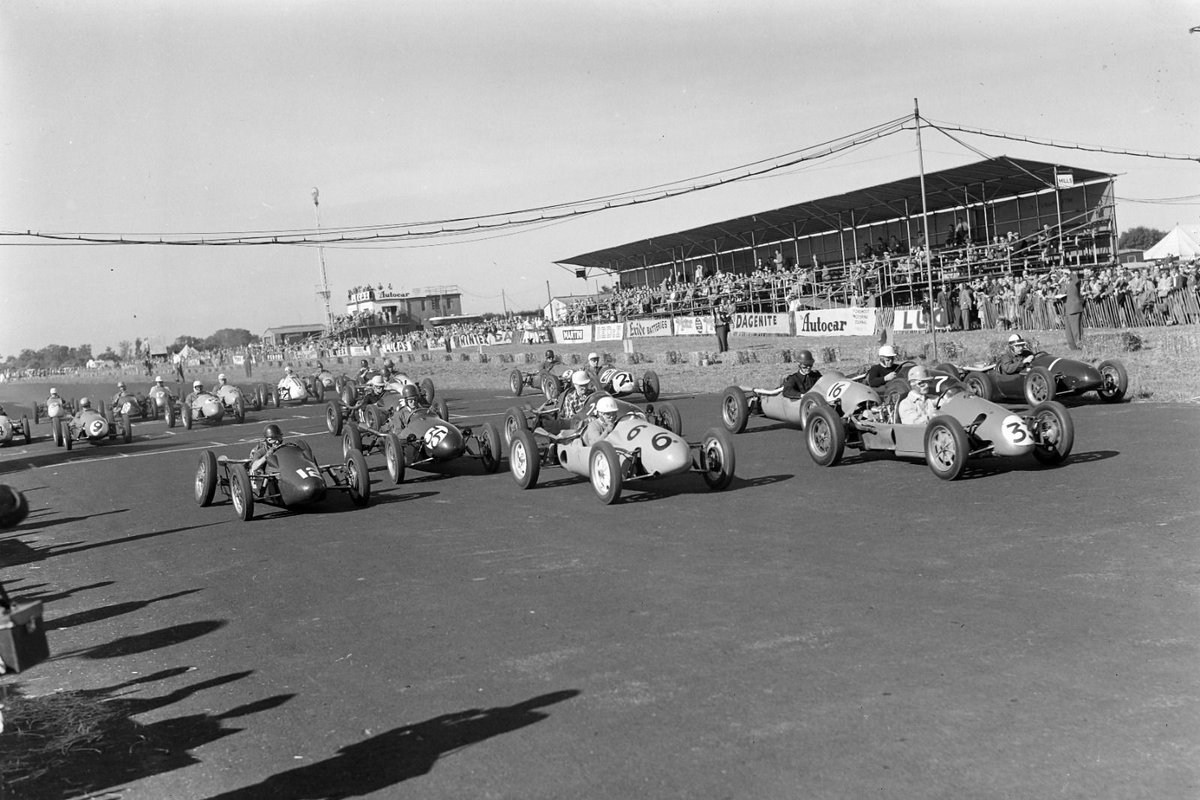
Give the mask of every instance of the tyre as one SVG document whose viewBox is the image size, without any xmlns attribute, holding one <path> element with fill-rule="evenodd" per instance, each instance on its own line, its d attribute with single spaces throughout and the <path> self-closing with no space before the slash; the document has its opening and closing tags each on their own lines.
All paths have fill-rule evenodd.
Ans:
<svg viewBox="0 0 1200 800">
<path fill-rule="evenodd" d="M 317 403 L 324 402 L 325 387 L 320 377 L 314 377 L 312 384 L 313 395 Z"/>
<path fill-rule="evenodd" d="M 969 439 L 962 425 L 955 418 L 947 416 L 937 416 L 928 423 L 924 437 L 924 445 L 926 460 L 931 470 L 937 477 L 948 481 L 956 479 L 965 467 L 970 450 Z"/>
<path fill-rule="evenodd" d="M 818 393 L 811 391 L 802 395 L 800 402 L 800 411 L 799 415 L 801 430 L 805 429 L 812 410 L 819 402 L 824 400 L 823 396 Z"/>
<path fill-rule="evenodd" d="M 901 378 L 897 378 L 887 382 L 879 391 L 882 403 L 894 407 L 898 404 L 909 391 L 909 385 L 907 381 Z"/>
<path fill-rule="evenodd" d="M 656 407 L 656 408 L 662 420 L 662 425 L 676 435 L 682 435 L 682 419 L 681 414 L 678 409 L 673 403 L 665 402 Z"/>
<path fill-rule="evenodd" d="M 843 423 L 831 406 L 822 400 L 814 402 L 805 426 L 805 445 L 813 461 L 820 466 L 835 466 L 841 461 L 845 446 L 845 431 Z"/>
<path fill-rule="evenodd" d="M 749 404 L 745 393 L 740 387 L 730 386 L 723 392 L 721 410 L 722 422 L 725 428 L 732 433 L 740 433 L 745 430 L 749 416 Z"/>
<path fill-rule="evenodd" d="M 342 432 L 343 422 L 342 408 L 338 400 L 332 400 L 327 403 L 326 413 L 325 415 L 327 431 L 334 436 L 340 436 Z"/>
<path fill-rule="evenodd" d="M 354 505 L 361 507 L 368 505 L 370 498 L 370 480 L 369 471 L 365 457 L 360 450 L 352 450 L 349 455 L 346 462 L 346 477 L 349 484 L 349 494 Z"/>
<path fill-rule="evenodd" d="M 238 423 L 245 423 L 246 407 L 244 397 L 239 393 L 235 398 L 233 412 Z"/>
<path fill-rule="evenodd" d="M 74 435 L 69 425 L 63 423 L 61 426 L 63 444 L 67 451 L 71 451 L 73 447 Z"/>
<path fill-rule="evenodd" d="M 185 430 L 189 430 L 192 428 L 193 420 L 191 406 L 185 402 L 180 409 L 182 423 Z"/>
<path fill-rule="evenodd" d="M 433 381 L 429 378 L 425 378 L 420 383 L 419 387 L 426 404 L 432 404 L 435 398 L 435 387 Z"/>
<path fill-rule="evenodd" d="M 449 410 L 446 401 L 440 398 L 433 402 L 433 409 L 435 414 L 444 421 L 449 422 L 450 420 Z"/>
<path fill-rule="evenodd" d="M 523 375 L 520 369 L 513 369 L 510 374 L 509 383 L 510 381 L 510 388 L 514 396 L 521 396 L 524 386 L 524 382 Z"/>
<path fill-rule="evenodd" d="M 1068 457 L 1073 447 L 1074 432 L 1073 421 L 1065 407 L 1057 401 L 1050 401 L 1036 406 L 1030 410 L 1028 420 L 1036 442 L 1034 456 L 1040 462 L 1047 465 L 1058 465 Z"/>
<path fill-rule="evenodd" d="M 381 410 L 378 406 L 373 404 L 365 406 L 362 410 L 365 424 L 368 428 L 378 431 L 382 428 L 383 421 Z"/>
<path fill-rule="evenodd" d="M 995 394 L 994 385 L 990 375 L 984 372 L 972 371 L 966 374 L 963 381 L 969 391 L 974 394 L 985 400 L 991 401 L 995 401 Z"/>
<path fill-rule="evenodd" d="M 210 450 L 206 450 L 201 453 L 195 477 L 194 496 L 198 506 L 205 507 L 210 505 L 214 497 L 218 481 L 216 455 Z"/>
<path fill-rule="evenodd" d="M 38 401 L 36 399 L 31 405 L 33 412 L 33 418 L 34 424 L 40 424 L 40 418 Z"/>
<path fill-rule="evenodd" d="M 648 402 L 656 402 L 660 394 L 660 379 L 656 372 L 651 370 L 644 373 L 642 390 L 645 397 Z"/>
<path fill-rule="evenodd" d="M 396 486 L 404 481 L 406 467 L 404 450 L 400 438 L 395 434 L 388 434 L 385 438 L 385 458 L 388 475 Z"/>
<path fill-rule="evenodd" d="M 598 498 L 604 504 L 612 504 L 619 498 L 623 482 L 620 459 L 614 447 L 608 441 L 600 441 L 593 446 L 589 455 L 589 476 L 592 487 Z"/>
<path fill-rule="evenodd" d="M 718 491 L 726 489 L 732 482 L 735 475 L 736 461 L 733 440 L 729 432 L 722 428 L 710 428 L 706 433 L 701 443 L 702 467 L 702 476 L 709 489 Z"/>
<path fill-rule="evenodd" d="M 529 430 L 529 426 L 528 421 L 523 410 L 517 407 L 510 407 L 506 413 L 503 429 L 503 435 L 505 440 L 505 444 L 510 446 L 517 431 L 522 430 Z"/>
<path fill-rule="evenodd" d="M 176 421 L 176 416 L 174 407 L 169 398 L 164 405 L 164 414 L 165 420 L 169 428 L 175 427 Z"/>
<path fill-rule="evenodd" d="M 358 429 L 354 424 L 346 425 L 343 440 L 343 458 L 347 458 L 349 453 L 353 450 L 362 451 L 362 442 L 361 435 Z"/>
<path fill-rule="evenodd" d="M 23 416 L 22 419 L 22 424 L 25 444 L 29 444 L 31 441 L 31 431 L 29 419 Z"/>
<path fill-rule="evenodd" d="M 499 432 L 494 423 L 486 422 L 481 427 L 481 431 L 478 435 L 481 448 L 481 459 L 485 472 L 491 474 L 497 471 L 500 464 L 502 452 Z"/>
<path fill-rule="evenodd" d="M 1044 367 L 1034 366 L 1026 375 L 1024 381 L 1024 394 L 1026 402 L 1032 407 L 1044 402 L 1053 401 L 1056 396 L 1056 381 L 1052 373 Z"/>
<path fill-rule="evenodd" d="M 534 436 L 531 432 L 524 428 L 520 428 L 515 431 L 509 446 L 509 461 L 510 471 L 518 485 L 523 489 L 529 489 L 536 485 L 540 469 L 540 457 Z"/>
<path fill-rule="evenodd" d="M 121 420 L 122 434 L 122 441 L 127 444 L 132 442 L 132 428 L 130 416 L 126 413 L 124 413 Z"/>
<path fill-rule="evenodd" d="M 558 379 L 551 375 L 543 375 L 541 382 L 541 386 L 543 395 L 547 401 L 553 401 L 557 399 L 561 392 L 560 385 Z"/>
<path fill-rule="evenodd" d="M 256 410 L 261 411 L 267 404 L 267 393 L 265 385 L 259 384 L 256 388 L 255 392 L 256 402 Z"/>
<path fill-rule="evenodd" d="M 148 410 L 147 417 L 152 420 L 156 420 L 158 417 L 158 404 L 151 398 L 147 404 Z"/>
<path fill-rule="evenodd" d="M 351 407 L 355 405 L 357 401 L 357 394 L 353 385 L 348 381 L 343 384 L 341 391 L 341 398 L 342 404 L 348 407 Z"/>
<path fill-rule="evenodd" d="M 254 503 L 251 481 L 244 465 L 238 463 L 230 465 L 229 469 L 230 487 L 230 496 L 235 513 L 243 521 L 248 521 L 253 517 Z"/>
<path fill-rule="evenodd" d="M 1101 387 L 1096 390 L 1100 399 L 1107 403 L 1117 403 L 1123 399 L 1128 389 L 1128 376 L 1123 363 L 1117 360 L 1104 360 L 1097 367 L 1101 375 L 1102 381 Z"/>
<path fill-rule="evenodd" d="M 63 445 L 62 425 L 60 419 L 56 417 L 51 418 L 52 439 L 56 447 L 59 447 Z"/>
<path fill-rule="evenodd" d="M 274 407 L 278 409 L 281 405 L 281 400 L 278 387 L 272 389 L 270 393 L 271 397 Z"/>
</svg>

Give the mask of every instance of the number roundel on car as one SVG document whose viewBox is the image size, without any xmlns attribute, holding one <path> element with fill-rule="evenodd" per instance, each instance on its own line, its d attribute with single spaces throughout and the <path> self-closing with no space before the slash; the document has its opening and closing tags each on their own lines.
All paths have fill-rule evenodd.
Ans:
<svg viewBox="0 0 1200 800">
<path fill-rule="evenodd" d="M 602 370 L 600 374 L 600 379 L 602 383 L 609 383 L 618 371 L 614 368 L 609 367 Z"/>
<path fill-rule="evenodd" d="M 424 440 L 430 448 L 436 448 L 446 437 L 448 433 L 447 427 L 442 425 L 434 425 L 427 429 L 423 437 Z"/>
<path fill-rule="evenodd" d="M 626 393 L 632 391 L 634 386 L 634 380 L 632 374 L 626 371 L 615 371 L 611 378 L 612 387 L 614 392 L 621 393 Z"/>
<path fill-rule="evenodd" d="M 839 398 L 849 385 L 849 381 L 836 381 L 827 389 L 826 396 L 831 403 Z"/>
<path fill-rule="evenodd" d="M 93 419 L 89 425 L 91 435 L 96 436 L 104 433 L 105 425 L 104 421 L 100 419 Z"/>
<path fill-rule="evenodd" d="M 1026 424 L 1020 417 L 1010 414 L 1004 418 L 1002 425 L 1002 429 L 1005 440 L 1013 444 L 1027 444 L 1032 442 L 1032 436 Z"/>
</svg>

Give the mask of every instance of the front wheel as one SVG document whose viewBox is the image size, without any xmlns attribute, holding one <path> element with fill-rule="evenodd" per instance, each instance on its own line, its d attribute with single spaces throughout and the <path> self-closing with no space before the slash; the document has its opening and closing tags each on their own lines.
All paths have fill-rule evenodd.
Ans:
<svg viewBox="0 0 1200 800">
<path fill-rule="evenodd" d="M 217 462 L 215 454 L 210 450 L 205 450 L 201 454 L 195 478 L 194 494 L 197 504 L 202 507 L 210 506 L 214 497 L 217 484 Z"/>
<path fill-rule="evenodd" d="M 513 369 L 510 374 L 510 388 L 514 396 L 521 396 L 524 386 L 524 380 L 523 375 L 520 369 Z"/>
<path fill-rule="evenodd" d="M 967 373 L 963 381 L 969 391 L 983 399 L 989 401 L 994 401 L 995 397 L 995 393 L 991 377 L 987 373 L 976 371 L 972 371 Z"/>
<path fill-rule="evenodd" d="M 122 441 L 127 444 L 132 442 L 132 429 L 130 417 L 128 413 L 123 413 L 121 421 L 122 429 Z"/>
<path fill-rule="evenodd" d="M 553 401 L 557 399 L 560 394 L 560 385 L 558 379 L 551 375 L 546 375 L 542 377 L 541 386 L 543 395 L 547 401 Z"/>
<path fill-rule="evenodd" d="M 174 428 L 176 423 L 176 416 L 174 406 L 170 399 L 168 398 L 164 406 L 164 417 L 167 424 L 168 428 Z"/>
<path fill-rule="evenodd" d="M 444 399 L 438 398 L 433 404 L 433 409 L 435 414 L 444 421 L 449 422 L 450 419 L 448 405 Z"/>
<path fill-rule="evenodd" d="M 1037 405 L 1031 410 L 1028 419 L 1036 444 L 1033 454 L 1040 463 L 1048 465 L 1056 465 L 1062 463 L 1069 455 L 1073 447 L 1074 431 L 1073 422 L 1066 408 L 1059 402 L 1051 401 Z"/>
<path fill-rule="evenodd" d="M 740 433 L 745 430 L 749 415 L 749 404 L 745 393 L 739 386 L 730 386 L 725 391 L 722 398 L 721 414 L 724 427 L 732 433 Z"/>
<path fill-rule="evenodd" d="M 1104 360 L 1097 367 L 1102 379 L 1102 385 L 1096 390 L 1100 399 L 1107 403 L 1118 403 L 1124 398 L 1128 388 L 1128 375 L 1123 363 L 1117 360 Z"/>
<path fill-rule="evenodd" d="M 335 436 L 341 436 L 343 425 L 343 417 L 341 405 L 337 400 L 333 400 L 328 403 L 325 416 L 327 429 L 329 433 Z"/>
<path fill-rule="evenodd" d="M 395 485 L 400 485 L 404 480 L 406 468 L 405 455 L 401 439 L 395 434 L 388 434 L 385 438 L 384 446 L 386 467 L 389 476 Z"/>
<path fill-rule="evenodd" d="M 841 462 L 845 446 L 845 430 L 842 422 L 832 408 L 824 400 L 814 403 L 808 417 L 804 430 L 806 447 L 813 461 L 820 466 L 834 466 Z"/>
<path fill-rule="evenodd" d="M 63 445 L 63 431 L 61 422 L 58 417 L 51 418 L 52 439 L 56 447 L 59 447 Z"/>
<path fill-rule="evenodd" d="M 948 481 L 957 479 L 965 467 L 970 449 L 969 440 L 964 428 L 955 418 L 947 416 L 938 416 L 929 422 L 924 435 L 924 446 L 927 463 L 937 477 Z"/>
<path fill-rule="evenodd" d="M 31 432 L 30 423 L 27 417 L 22 417 L 22 423 L 24 439 L 26 444 L 30 444 L 31 440 Z"/>
<path fill-rule="evenodd" d="M 482 432 L 480 436 L 481 452 L 481 459 L 485 472 L 492 474 L 498 470 L 501 458 L 500 433 L 492 422 L 485 422 L 481 428 Z"/>
<path fill-rule="evenodd" d="M 536 485 L 540 470 L 540 457 L 534 436 L 531 432 L 524 428 L 520 428 L 514 431 L 513 437 L 509 445 L 509 461 L 510 471 L 518 485 L 523 489 L 529 489 Z"/>
<path fill-rule="evenodd" d="M 1024 382 L 1024 393 L 1027 403 L 1032 407 L 1044 402 L 1048 402 L 1054 400 L 1056 396 L 1056 381 L 1053 374 L 1044 367 L 1035 366 L 1026 374 Z"/>
<path fill-rule="evenodd" d="M 253 517 L 254 503 L 251 481 L 244 465 L 240 464 L 231 464 L 229 468 L 230 486 L 230 496 L 235 513 L 243 521 L 248 521 Z"/>
<path fill-rule="evenodd" d="M 506 413 L 503 429 L 504 438 L 507 445 L 511 445 L 517 431 L 522 430 L 529 430 L 529 425 L 526 416 L 522 409 L 515 407 L 510 407 Z"/>
<path fill-rule="evenodd" d="M 662 420 L 662 425 L 676 435 L 682 435 L 682 419 L 681 414 L 678 409 L 673 403 L 665 402 L 656 407 Z"/>
<path fill-rule="evenodd" d="M 370 497 L 370 481 L 369 470 L 364 456 L 360 450 L 353 450 L 348 455 L 345 466 L 346 470 L 346 477 L 349 484 L 349 494 L 354 505 L 361 507 L 368 505 Z"/>
<path fill-rule="evenodd" d="M 361 451 L 363 446 L 362 442 L 361 433 L 354 424 L 346 426 L 343 441 L 343 458 L 348 458 L 350 452 L 356 450 Z"/>
<path fill-rule="evenodd" d="M 616 502 L 620 495 L 623 481 L 620 459 L 615 449 L 609 442 L 601 441 L 592 447 L 589 457 L 589 475 L 593 490 L 602 503 L 609 504 Z"/>
<path fill-rule="evenodd" d="M 706 434 L 701 444 L 701 463 L 703 479 L 709 488 L 717 491 L 726 489 L 734 479 L 736 462 L 733 441 L 729 432 L 720 428 L 711 428 Z"/>
<path fill-rule="evenodd" d="M 429 378 L 425 378 L 420 383 L 419 387 L 426 404 L 432 404 L 435 398 L 435 387 L 433 381 Z"/>
<path fill-rule="evenodd" d="M 245 423 L 246 407 L 245 401 L 242 395 L 238 394 L 235 398 L 234 405 L 234 416 L 238 423 Z"/>
</svg>

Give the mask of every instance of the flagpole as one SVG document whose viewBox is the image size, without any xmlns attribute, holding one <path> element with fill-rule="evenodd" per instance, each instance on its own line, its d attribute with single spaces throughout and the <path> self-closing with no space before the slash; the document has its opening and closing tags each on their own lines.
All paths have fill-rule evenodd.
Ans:
<svg viewBox="0 0 1200 800">
<path fill-rule="evenodd" d="M 317 294 L 323 298 L 324 304 L 327 335 L 333 335 L 333 317 L 330 302 L 330 291 L 328 283 L 326 265 L 323 252 L 323 246 L 319 241 L 318 249 L 321 284 Z M 318 187 L 313 187 L 312 194 L 316 219 L 316 228 L 319 239 L 321 234 L 321 226 L 319 210 L 319 191 Z"/>
<path fill-rule="evenodd" d="M 929 296 L 929 330 L 932 336 L 933 346 L 933 364 L 938 363 L 938 350 L 936 328 L 934 324 L 934 309 L 935 297 L 933 289 L 933 283 L 931 257 L 932 241 L 929 234 L 925 176 L 921 138 L 921 121 L 919 110 L 918 100 L 914 97 L 914 119 L 916 130 L 916 138 L 918 153 L 922 208 L 922 225 L 925 241 L 925 263 L 927 271 L 927 281 Z"/>
</svg>

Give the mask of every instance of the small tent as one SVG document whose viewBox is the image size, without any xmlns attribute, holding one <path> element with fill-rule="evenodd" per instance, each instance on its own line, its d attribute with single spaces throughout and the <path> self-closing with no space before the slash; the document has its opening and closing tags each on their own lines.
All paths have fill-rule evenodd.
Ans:
<svg viewBox="0 0 1200 800">
<path fill-rule="evenodd" d="M 1150 248 L 1144 251 L 1143 258 L 1148 261 L 1175 257 L 1186 260 L 1193 260 L 1200 256 L 1200 225 L 1176 225 L 1176 227 Z"/>
</svg>

